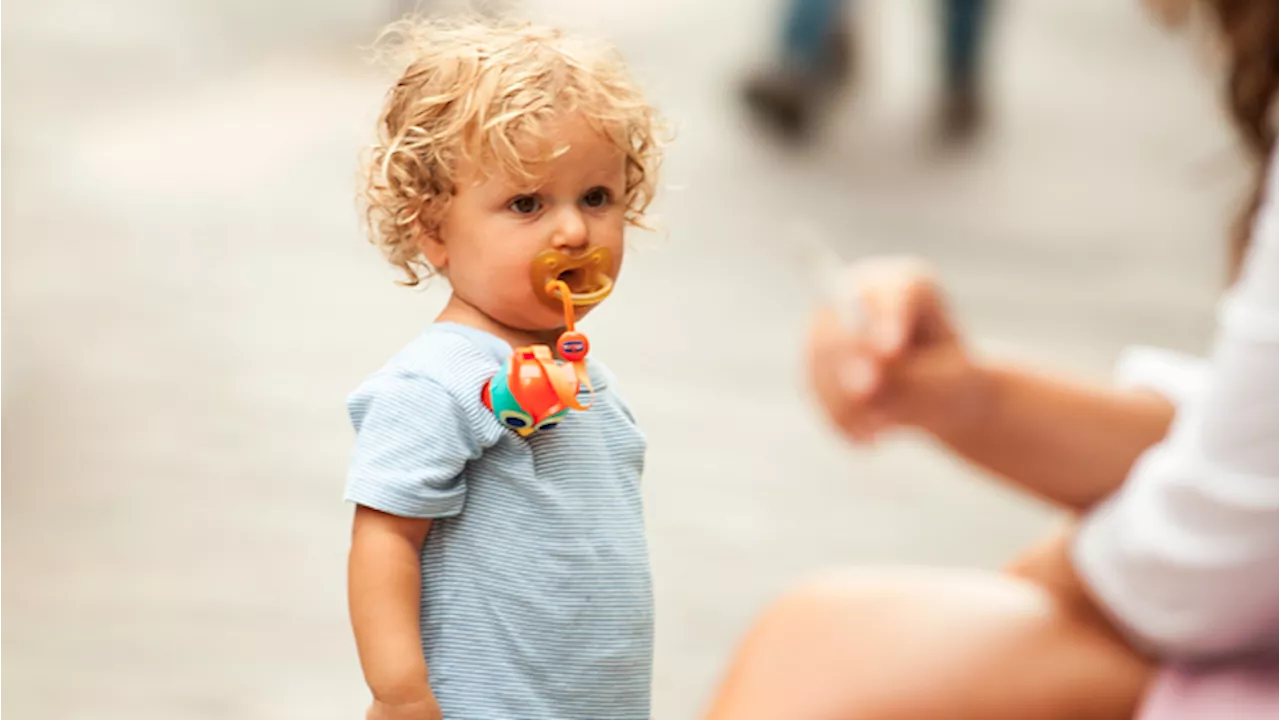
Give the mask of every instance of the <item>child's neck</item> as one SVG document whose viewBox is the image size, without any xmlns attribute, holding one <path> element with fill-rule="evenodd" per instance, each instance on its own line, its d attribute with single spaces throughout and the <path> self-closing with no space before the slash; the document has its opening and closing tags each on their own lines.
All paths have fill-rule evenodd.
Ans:
<svg viewBox="0 0 1280 720">
<path fill-rule="evenodd" d="M 492 318 L 453 293 L 448 303 L 437 317 L 435 322 L 453 322 L 487 332 L 508 342 L 513 348 L 517 347 L 540 344 L 547 345 L 554 349 L 563 329 L 556 329 L 541 331 L 531 331 L 510 327 Z"/>
</svg>

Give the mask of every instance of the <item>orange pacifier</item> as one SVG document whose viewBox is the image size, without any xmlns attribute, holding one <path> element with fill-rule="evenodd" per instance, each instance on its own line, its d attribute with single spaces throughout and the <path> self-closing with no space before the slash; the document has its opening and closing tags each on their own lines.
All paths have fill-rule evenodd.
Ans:
<svg viewBox="0 0 1280 720">
<path fill-rule="evenodd" d="M 559 282 L 567 288 L 572 307 L 588 307 L 598 304 L 608 297 L 613 288 L 613 280 L 609 273 L 613 267 L 612 251 L 605 247 L 597 247 L 580 255 L 569 255 L 557 250 L 545 250 L 537 254 L 532 262 L 530 275 L 535 294 L 549 307 L 559 309 L 565 304 L 554 283 Z"/>
</svg>

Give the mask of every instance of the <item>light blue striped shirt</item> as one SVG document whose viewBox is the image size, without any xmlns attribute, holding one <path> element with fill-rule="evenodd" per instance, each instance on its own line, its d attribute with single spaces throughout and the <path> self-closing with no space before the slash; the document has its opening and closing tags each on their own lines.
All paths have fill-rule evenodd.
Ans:
<svg viewBox="0 0 1280 720">
<path fill-rule="evenodd" d="M 612 387 L 611 374 L 596 360 L 587 365 L 596 392 L 590 410 L 571 413 L 560 426 L 523 438 L 502 427 L 480 401 L 482 387 L 512 350 L 498 337 L 461 325 L 434 324 L 361 385 L 347 402 L 357 435 L 349 471 L 346 500 L 399 516 L 435 519 L 422 551 L 421 634 L 431 685 L 448 720 L 649 718 L 653 621 L 651 578 L 643 524 L 640 482 L 646 444 L 628 408 Z"/>
</svg>

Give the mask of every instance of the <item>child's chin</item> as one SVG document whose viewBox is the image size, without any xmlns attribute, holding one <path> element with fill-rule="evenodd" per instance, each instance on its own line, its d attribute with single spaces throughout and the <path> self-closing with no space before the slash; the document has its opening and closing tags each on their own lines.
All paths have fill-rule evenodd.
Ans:
<svg viewBox="0 0 1280 720">
<path fill-rule="evenodd" d="M 563 330 L 567 325 L 563 314 L 548 310 L 544 312 L 539 312 L 536 317 L 525 317 L 522 322 L 507 323 L 513 327 L 519 328 L 527 332 L 551 332 Z M 575 322 L 580 321 L 588 315 L 596 306 L 584 306 L 575 308 Z"/>
<path fill-rule="evenodd" d="M 563 313 L 551 313 L 542 318 L 538 318 L 545 322 L 544 330 L 551 330 L 564 328 L 566 324 Z M 581 320 L 594 310 L 596 306 L 576 306 L 574 316 L 575 322 Z"/>
</svg>

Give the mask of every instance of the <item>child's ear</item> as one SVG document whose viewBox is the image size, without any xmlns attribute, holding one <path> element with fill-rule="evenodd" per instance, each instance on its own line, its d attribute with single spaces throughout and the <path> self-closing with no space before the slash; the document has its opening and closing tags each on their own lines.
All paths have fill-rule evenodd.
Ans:
<svg viewBox="0 0 1280 720">
<path fill-rule="evenodd" d="M 448 253 L 445 244 L 437 231 L 431 231 L 419 226 L 416 239 L 417 244 L 425 260 L 436 270 L 444 270 L 448 264 Z"/>
</svg>

